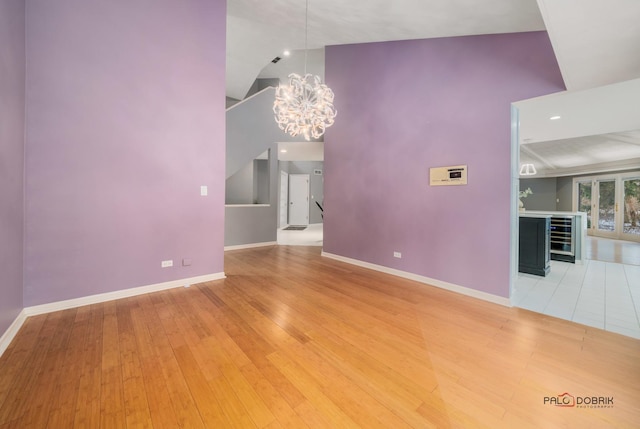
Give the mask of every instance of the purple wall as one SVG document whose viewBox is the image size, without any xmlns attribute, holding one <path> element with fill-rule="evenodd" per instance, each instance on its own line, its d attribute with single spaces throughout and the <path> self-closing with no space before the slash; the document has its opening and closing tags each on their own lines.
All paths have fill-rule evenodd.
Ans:
<svg viewBox="0 0 640 429">
<path fill-rule="evenodd" d="M 2 336 L 23 308 L 23 242 L 24 194 L 23 187 L 24 165 L 24 137 L 25 115 L 24 81 L 25 69 L 25 9 L 24 0 L 0 0 L 0 277 L 0 336 Z"/>
<path fill-rule="evenodd" d="M 225 127 L 225 45 L 226 1 L 220 0 L 138 0 L 132 1 L 34 0 L 27 2 L 27 101 L 25 307 L 223 271 Z M 173 258 L 175 267 L 161 269 L 160 262 Z M 200 197 L 200 184 L 209 186 L 209 197 Z M 181 258 L 191 258 L 192 266 L 181 267 Z"/>
<path fill-rule="evenodd" d="M 510 102 L 564 90 L 561 75 L 546 32 L 524 33 L 336 46 L 326 48 L 326 81 L 336 94 L 337 119 L 325 136 L 325 225 L 324 248 L 326 252 L 401 270 L 504 297 L 509 296 L 510 220 Z M 468 164 L 468 186 L 429 187 L 429 167 Z M 402 251 L 402 259 L 393 258 L 393 251 Z"/>
</svg>

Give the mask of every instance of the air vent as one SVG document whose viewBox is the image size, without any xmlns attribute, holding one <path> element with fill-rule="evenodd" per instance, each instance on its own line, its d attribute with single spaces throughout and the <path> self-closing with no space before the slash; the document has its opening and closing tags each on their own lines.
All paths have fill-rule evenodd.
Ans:
<svg viewBox="0 0 640 429">
<path fill-rule="evenodd" d="M 276 57 L 272 60 L 272 64 L 273 62 L 274 64 L 281 60 L 281 57 Z"/>
</svg>

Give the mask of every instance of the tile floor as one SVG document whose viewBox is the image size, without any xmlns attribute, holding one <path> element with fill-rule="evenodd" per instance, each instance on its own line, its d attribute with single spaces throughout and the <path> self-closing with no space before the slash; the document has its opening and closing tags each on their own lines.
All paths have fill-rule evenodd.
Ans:
<svg viewBox="0 0 640 429">
<path fill-rule="evenodd" d="M 519 273 L 512 302 L 515 306 L 582 324 L 595 327 L 640 339 L 640 266 L 593 260 L 585 260 L 583 265 L 569 263 L 551 260 L 551 273 L 545 277 Z"/>
</svg>

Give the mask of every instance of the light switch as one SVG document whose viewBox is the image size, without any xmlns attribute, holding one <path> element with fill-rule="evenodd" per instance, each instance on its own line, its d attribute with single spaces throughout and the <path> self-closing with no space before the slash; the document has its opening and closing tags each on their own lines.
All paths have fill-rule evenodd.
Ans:
<svg viewBox="0 0 640 429">
<path fill-rule="evenodd" d="M 206 185 L 202 185 L 200 188 L 200 195 L 203 196 L 207 196 L 208 194 L 208 187 Z"/>
</svg>

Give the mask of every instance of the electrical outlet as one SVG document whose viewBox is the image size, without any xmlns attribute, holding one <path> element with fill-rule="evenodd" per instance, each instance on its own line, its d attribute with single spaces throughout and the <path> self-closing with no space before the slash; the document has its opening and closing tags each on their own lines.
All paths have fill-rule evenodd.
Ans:
<svg viewBox="0 0 640 429">
<path fill-rule="evenodd" d="M 397 258 L 401 258 L 402 256 L 401 252 L 399 252 L 395 251 L 393 254 L 394 257 Z"/>
<path fill-rule="evenodd" d="M 165 260 L 161 262 L 161 267 L 163 268 L 172 267 L 173 265 L 173 260 Z"/>
<path fill-rule="evenodd" d="M 204 185 L 203 185 L 201 186 L 200 187 L 200 195 L 203 196 L 208 196 L 208 186 Z"/>
<path fill-rule="evenodd" d="M 189 258 L 183 258 L 182 261 L 182 266 L 190 266 L 192 264 L 192 260 Z"/>
</svg>

